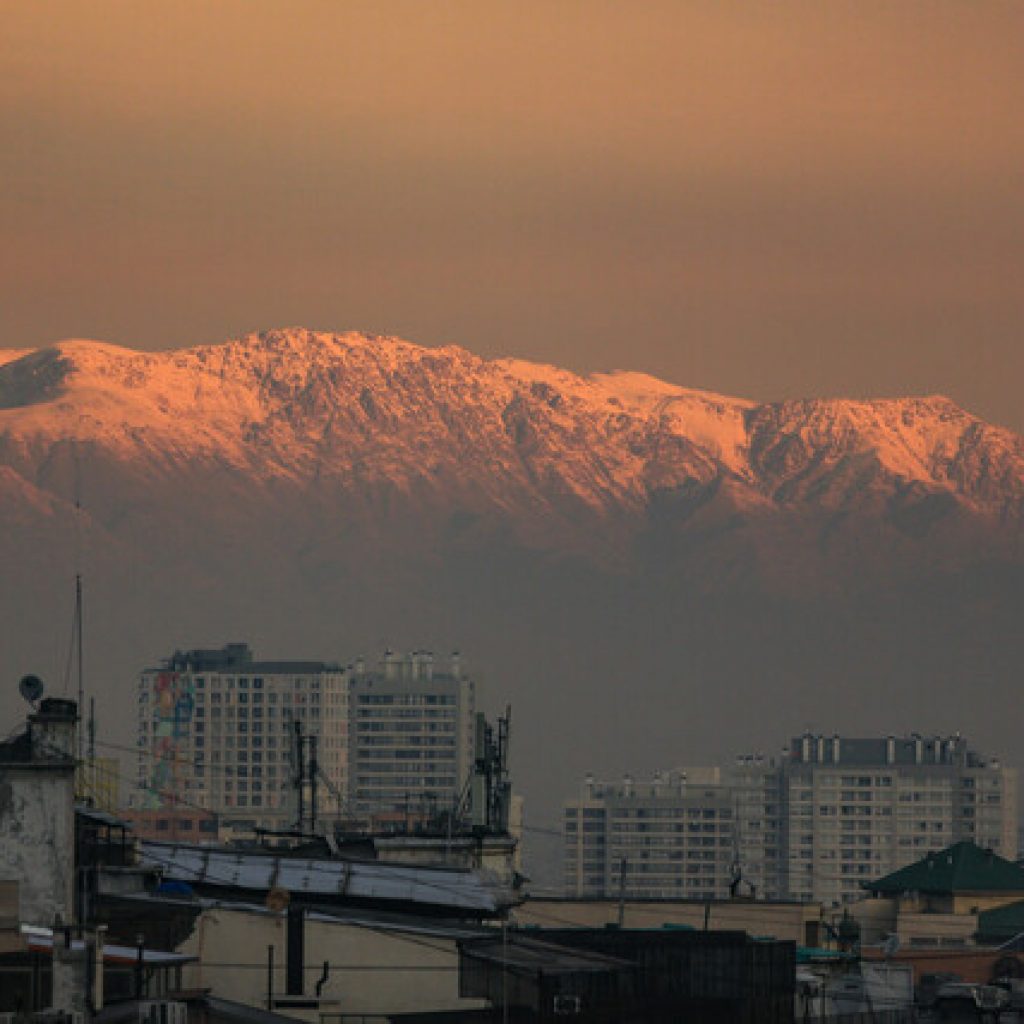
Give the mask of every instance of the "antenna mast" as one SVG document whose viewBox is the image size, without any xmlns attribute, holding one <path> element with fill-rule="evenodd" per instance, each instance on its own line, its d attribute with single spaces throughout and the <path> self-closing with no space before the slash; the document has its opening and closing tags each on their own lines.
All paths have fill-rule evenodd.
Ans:
<svg viewBox="0 0 1024 1024">
<path fill-rule="evenodd" d="M 76 574 L 75 630 L 77 645 L 78 714 L 80 723 L 84 715 L 84 685 L 83 662 L 82 596 L 82 587 L 81 572 Z M 83 755 L 84 731 L 80 726 L 77 731 L 77 760 L 82 763 Z"/>
<path fill-rule="evenodd" d="M 82 724 L 85 718 L 84 693 L 83 621 L 82 568 L 82 512 L 80 468 L 77 443 L 72 445 L 73 469 L 76 573 L 75 578 L 75 610 L 74 633 L 77 649 L 77 698 L 79 727 L 76 731 L 77 743 L 77 759 L 80 765 L 83 760 L 84 730 Z"/>
</svg>

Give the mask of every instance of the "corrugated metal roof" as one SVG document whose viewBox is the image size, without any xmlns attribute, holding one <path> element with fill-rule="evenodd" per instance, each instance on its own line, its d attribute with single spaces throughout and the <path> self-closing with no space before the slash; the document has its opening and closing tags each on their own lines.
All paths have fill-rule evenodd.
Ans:
<svg viewBox="0 0 1024 1024">
<path fill-rule="evenodd" d="M 495 912 L 515 902 L 511 892 L 492 872 L 422 867 L 371 862 L 301 858 L 234 851 L 220 848 L 145 841 L 140 844 L 140 860 L 161 870 L 165 878 L 201 885 L 263 891 L 278 887 L 303 895 L 420 904 L 486 914 Z"/>
</svg>

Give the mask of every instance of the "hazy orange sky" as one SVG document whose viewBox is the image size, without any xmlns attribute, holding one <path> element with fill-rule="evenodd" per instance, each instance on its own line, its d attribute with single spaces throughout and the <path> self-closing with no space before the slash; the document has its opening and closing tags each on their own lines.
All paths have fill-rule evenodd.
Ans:
<svg viewBox="0 0 1024 1024">
<path fill-rule="evenodd" d="M 943 392 L 987 418 L 1024 431 L 1024 4 L 1013 2 L 636 2 L 259 2 L 22 2 L 5 3 L 0 41 L 0 347 L 28 347 L 76 335 L 150 348 L 218 341 L 253 329 L 289 325 L 395 333 L 426 344 L 455 342 L 484 355 L 514 354 L 580 369 L 639 368 L 684 384 L 761 398 Z"/>
</svg>

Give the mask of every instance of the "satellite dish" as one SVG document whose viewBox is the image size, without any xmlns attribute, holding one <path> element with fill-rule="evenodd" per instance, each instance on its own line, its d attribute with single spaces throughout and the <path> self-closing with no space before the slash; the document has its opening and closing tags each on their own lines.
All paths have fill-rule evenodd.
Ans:
<svg viewBox="0 0 1024 1024">
<path fill-rule="evenodd" d="M 26 675 L 21 680 L 19 684 L 19 691 L 22 697 L 29 703 L 34 706 L 42 696 L 44 691 L 44 684 L 36 675 Z"/>
</svg>

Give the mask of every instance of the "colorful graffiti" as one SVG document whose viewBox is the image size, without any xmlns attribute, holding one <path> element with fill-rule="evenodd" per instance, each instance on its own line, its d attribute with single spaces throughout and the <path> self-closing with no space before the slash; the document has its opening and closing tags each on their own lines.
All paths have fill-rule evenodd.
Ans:
<svg viewBox="0 0 1024 1024">
<path fill-rule="evenodd" d="M 150 808 L 171 805 L 183 800 L 185 792 L 185 779 L 191 772 L 188 738 L 190 734 L 195 703 L 195 685 L 192 675 L 169 671 L 157 673 L 154 681 L 152 733 L 152 767 L 146 804 Z"/>
</svg>

